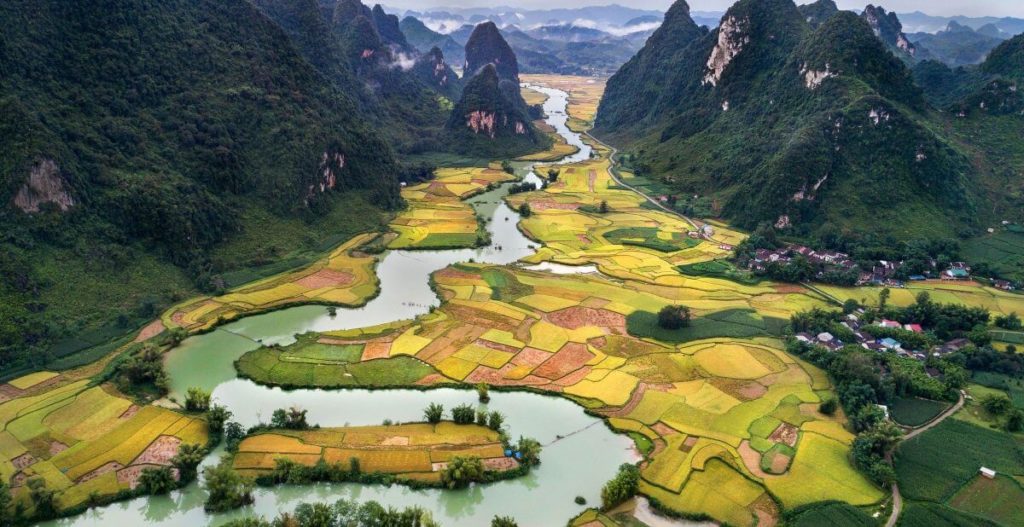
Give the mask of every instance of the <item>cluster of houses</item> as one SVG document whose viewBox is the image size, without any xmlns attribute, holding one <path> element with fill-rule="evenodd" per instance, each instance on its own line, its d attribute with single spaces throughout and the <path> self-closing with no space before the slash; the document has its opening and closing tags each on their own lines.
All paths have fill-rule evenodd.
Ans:
<svg viewBox="0 0 1024 527">
<path fill-rule="evenodd" d="M 753 272 L 764 272 L 771 263 L 787 264 L 799 255 L 819 269 L 819 276 L 827 271 L 855 271 L 859 273 L 856 285 L 861 286 L 870 285 L 890 287 L 905 287 L 905 281 L 895 278 L 905 262 L 887 261 L 881 260 L 874 263 L 870 270 L 863 269 L 845 253 L 834 251 L 816 251 L 800 244 L 774 249 L 757 249 L 746 267 Z M 966 281 L 972 279 L 970 266 L 964 262 L 953 262 L 943 272 L 938 272 L 938 262 L 931 259 L 930 264 L 933 271 L 907 277 L 911 281 L 922 281 L 934 278 L 951 281 Z M 1014 290 L 1014 285 L 1006 280 L 995 280 L 991 283 L 996 288 L 1009 291 Z"/>
<path fill-rule="evenodd" d="M 816 251 L 804 246 L 794 245 L 771 250 L 767 249 L 759 249 L 755 251 L 754 257 L 750 263 L 750 269 L 756 271 L 764 271 L 769 263 L 789 263 L 798 255 L 803 256 L 809 263 L 824 266 L 830 266 L 841 269 L 848 270 L 855 269 L 857 265 L 847 254 L 836 251 Z"/>
<path fill-rule="evenodd" d="M 928 352 L 935 356 L 939 356 L 955 352 L 968 345 L 970 341 L 964 337 L 952 340 L 928 350 L 921 350 L 905 349 L 903 343 L 891 337 L 877 338 L 863 330 L 865 324 L 861 321 L 862 309 L 857 312 L 846 315 L 841 324 L 852 332 L 856 339 L 854 343 L 844 342 L 827 331 L 816 335 L 804 332 L 799 333 L 794 336 L 797 340 L 809 344 L 819 345 L 833 351 L 837 350 L 849 344 L 859 345 L 865 349 L 878 352 L 889 352 L 923 361 L 928 358 Z M 923 327 L 919 324 L 913 323 L 903 324 L 897 321 L 883 319 L 872 324 L 880 327 L 894 329 L 900 329 L 916 333 L 923 333 Z"/>
</svg>

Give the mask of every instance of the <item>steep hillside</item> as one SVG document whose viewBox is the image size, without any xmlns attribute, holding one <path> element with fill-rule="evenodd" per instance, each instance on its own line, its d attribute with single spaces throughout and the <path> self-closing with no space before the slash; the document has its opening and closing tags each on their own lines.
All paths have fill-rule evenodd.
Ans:
<svg viewBox="0 0 1024 527">
<path fill-rule="evenodd" d="M 984 60 L 989 52 L 1005 40 L 1004 38 L 988 35 L 984 33 L 959 24 L 953 20 L 944 30 L 934 33 L 918 33 L 907 36 L 915 46 L 921 50 L 924 56 L 940 61 L 952 67 L 967 65 L 978 64 Z"/>
<path fill-rule="evenodd" d="M 457 42 L 450 36 L 435 32 L 429 28 L 418 19 L 407 15 L 400 23 L 400 28 L 410 43 L 421 51 L 426 51 L 437 47 L 452 64 L 461 65 L 465 63 L 464 45 Z"/>
<path fill-rule="evenodd" d="M 864 10 L 861 16 L 868 24 L 876 35 L 895 55 L 908 62 L 913 62 L 919 53 L 916 47 L 903 32 L 903 27 L 896 13 L 888 12 L 880 6 L 876 6 L 869 4 Z"/>
<path fill-rule="evenodd" d="M 400 153 L 445 149 L 439 139 L 447 114 L 447 106 L 438 103 L 439 92 L 410 72 L 416 60 L 416 51 L 403 34 L 396 16 L 385 13 L 379 5 L 371 9 L 357 0 L 254 0 L 254 4 L 285 31 L 303 56 L 324 75 L 335 82 L 338 88 L 357 97 L 364 108 L 373 113 L 378 122 L 390 123 L 382 129 Z"/>
<path fill-rule="evenodd" d="M 518 62 L 515 54 L 493 23 L 487 22 L 477 26 L 467 42 L 466 49 L 465 87 L 461 98 L 453 110 L 447 126 L 453 144 L 463 152 L 484 156 L 495 156 L 499 155 L 511 157 L 544 147 L 548 139 L 533 128 L 530 110 L 521 96 Z"/>
<path fill-rule="evenodd" d="M 46 362 L 51 344 L 69 335 L 84 337 L 89 330 L 114 324 L 124 329 L 193 287 L 222 287 L 221 273 L 257 263 L 256 254 L 224 252 L 237 241 L 251 239 L 255 218 L 279 218 L 250 249 L 288 252 L 324 241 L 316 229 L 320 218 L 343 219 L 335 205 L 340 200 L 366 218 L 351 222 L 352 228 L 364 228 L 377 217 L 365 200 L 387 209 L 400 205 L 391 147 L 365 123 L 371 122 L 347 94 L 329 81 L 299 55 L 286 33 L 244 0 L 167 0 L 158 3 L 123 0 L 115 10 L 101 10 L 89 3 L 54 0 L 14 0 L 0 4 L 0 123 L 0 226 L 1 306 L 23 310 L 3 319 L 0 340 L 0 371 L 24 360 Z M 304 226 L 277 247 L 279 225 Z"/>
<path fill-rule="evenodd" d="M 816 2 L 800 5 L 799 10 L 801 14 L 810 25 L 815 28 L 819 26 L 831 17 L 840 11 L 834 0 L 817 0 Z"/>
<path fill-rule="evenodd" d="M 718 30 L 689 42 L 665 42 L 656 35 L 634 61 L 653 56 L 644 71 L 624 67 L 611 81 L 598 113 L 596 132 L 624 146 L 637 170 L 662 179 L 683 194 L 702 194 L 711 197 L 721 215 L 749 228 L 766 221 L 794 235 L 810 236 L 832 228 L 902 237 L 950 235 L 976 223 L 977 192 L 969 183 L 971 164 L 932 124 L 932 113 L 907 69 L 875 36 L 876 29 L 855 14 L 840 11 L 813 29 L 791 0 L 742 0 L 726 13 Z M 658 31 L 692 34 L 693 24 L 680 1 L 671 10 L 678 15 Z"/>
<path fill-rule="evenodd" d="M 417 58 L 412 70 L 415 76 L 422 82 L 431 87 L 451 101 L 458 101 L 462 95 L 463 85 L 461 80 L 448 64 L 442 51 L 436 46 Z"/>
</svg>

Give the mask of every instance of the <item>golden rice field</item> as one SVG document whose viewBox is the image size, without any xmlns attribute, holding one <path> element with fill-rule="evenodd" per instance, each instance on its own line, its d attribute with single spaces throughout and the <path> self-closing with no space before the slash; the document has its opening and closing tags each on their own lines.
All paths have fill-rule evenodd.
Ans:
<svg viewBox="0 0 1024 527">
<path fill-rule="evenodd" d="M 448 461 L 457 456 L 475 456 L 485 460 L 498 460 L 511 466 L 515 465 L 514 460 L 506 458 L 498 433 L 486 427 L 475 425 L 458 425 L 449 421 L 436 424 L 420 423 L 391 425 L 325 428 L 298 431 L 292 430 L 277 430 L 248 437 L 242 441 L 233 459 L 233 467 L 242 474 L 256 476 L 270 472 L 275 466 L 277 459 L 286 459 L 306 465 L 313 465 L 322 460 L 331 465 L 338 463 L 347 468 L 351 459 L 358 459 L 362 472 L 382 472 L 420 481 L 439 481 L 440 472 Z"/>
<path fill-rule="evenodd" d="M 357 342 L 375 350 L 372 359 L 412 357 L 439 372 L 420 379 L 417 384 L 486 383 L 496 386 L 525 386 L 563 395 L 608 418 L 612 428 L 644 434 L 655 442 L 655 452 L 642 469 L 644 492 L 684 512 L 706 514 L 739 525 L 750 525 L 759 517 L 776 517 L 779 508 L 769 495 L 774 495 L 785 509 L 813 501 L 837 499 L 856 504 L 876 503 L 884 494 L 853 469 L 847 458 L 853 436 L 844 430 L 843 422 L 816 412 L 822 397 L 831 387 L 824 372 L 786 354 L 773 334 L 773 321 L 809 307 L 826 305 L 824 300 L 801 290 L 785 292 L 771 286 L 747 287 L 710 279 L 689 279 L 675 287 L 635 281 L 614 281 L 595 275 L 563 276 L 485 265 L 463 264 L 436 272 L 433 279 L 444 301 L 440 308 L 405 327 L 378 337 L 344 332 L 322 334 L 319 343 L 340 346 Z M 678 301 L 692 307 L 696 318 L 691 332 L 674 344 L 631 335 L 631 317 Z M 763 461 L 772 466 L 781 448 L 792 454 L 778 459 L 779 475 L 762 472 Z"/>
<path fill-rule="evenodd" d="M 1024 313 L 1024 295 L 984 286 L 975 282 L 958 282 L 932 280 L 920 282 L 908 282 L 905 288 L 890 288 L 889 304 L 903 307 L 914 303 L 918 293 L 927 292 L 933 302 L 964 305 L 983 308 L 995 313 L 1007 314 L 1015 312 L 1019 314 Z M 818 289 L 841 302 L 851 298 L 867 304 L 877 304 L 882 287 L 866 287 L 848 288 L 818 284 Z"/>
<path fill-rule="evenodd" d="M 571 130 L 581 132 L 590 128 L 596 115 L 598 106 L 604 91 L 607 79 L 596 77 L 553 75 L 531 75 L 520 75 L 522 81 L 529 84 L 541 85 L 566 91 L 569 95 L 568 113 L 570 117 L 568 125 Z M 523 90 L 524 94 L 532 90 Z"/>
<path fill-rule="evenodd" d="M 20 393 L 0 404 L 0 477 L 11 484 L 15 499 L 29 506 L 26 480 L 36 477 L 44 478 L 47 488 L 56 491 L 59 508 L 66 509 L 81 505 L 93 496 L 112 496 L 125 489 L 133 488 L 140 469 L 167 466 L 181 444 L 207 445 L 208 435 L 205 421 L 155 406 L 139 407 L 104 386 L 91 386 L 85 379 L 41 390 Z M 23 386 L 27 381 L 23 378 L 12 381 L 11 386 Z"/>
<path fill-rule="evenodd" d="M 333 304 L 353 307 L 361 305 L 376 294 L 379 280 L 374 272 L 376 257 L 359 253 L 356 249 L 377 238 L 377 233 L 360 234 L 336 248 L 329 255 L 300 270 L 270 277 L 239 287 L 221 296 L 196 298 L 175 306 L 166 311 L 161 318 L 162 324 L 169 328 L 183 328 L 191 332 L 207 330 L 220 323 L 241 317 L 290 305 L 309 303 Z"/>
<path fill-rule="evenodd" d="M 487 190 L 494 185 L 516 178 L 494 165 L 486 168 L 443 168 L 436 171 L 434 180 L 402 189 L 402 196 L 409 204 L 408 209 L 400 214 L 389 225 L 398 235 L 388 246 L 393 249 L 428 249 L 473 247 L 477 245 L 480 226 L 471 206 L 463 200 Z"/>
<path fill-rule="evenodd" d="M 546 150 L 522 156 L 516 159 L 520 161 L 549 162 L 556 161 L 570 155 L 577 153 L 579 150 L 576 146 L 570 145 L 561 135 L 557 134 L 554 128 L 542 121 L 535 121 L 534 124 L 537 129 L 552 139 L 552 146 Z M 524 90 L 524 93 L 529 92 L 537 93 L 530 90 Z"/>
<path fill-rule="evenodd" d="M 684 285 L 687 279 L 677 271 L 677 266 L 721 258 L 730 254 L 719 243 L 693 237 L 690 233 L 697 229 L 681 217 L 650 207 L 644 198 L 632 191 L 618 188 L 609 174 L 610 162 L 602 157 L 575 164 L 558 167 L 560 173 L 557 181 L 541 191 L 513 195 L 507 199 L 514 208 L 527 202 L 534 214 L 521 220 L 520 226 L 529 237 L 545 244 L 536 254 L 524 259 L 532 264 L 547 261 L 570 265 L 594 264 L 606 275 L 626 280 L 634 280 L 668 286 Z M 733 232 L 723 228 L 716 228 L 716 237 Z M 607 203 L 607 212 L 600 213 L 601 202 Z"/>
</svg>

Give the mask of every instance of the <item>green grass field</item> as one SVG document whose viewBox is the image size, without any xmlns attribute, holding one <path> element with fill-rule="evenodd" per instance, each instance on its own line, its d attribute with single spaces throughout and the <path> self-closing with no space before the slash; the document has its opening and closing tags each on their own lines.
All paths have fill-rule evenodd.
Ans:
<svg viewBox="0 0 1024 527">
<path fill-rule="evenodd" d="M 323 361 L 311 360 L 291 361 L 287 360 L 290 350 L 280 351 L 269 348 L 263 348 L 246 353 L 235 363 L 240 375 L 259 383 L 273 385 L 329 388 L 334 387 L 377 387 L 408 386 L 436 371 L 430 366 L 412 357 L 399 357 L 348 364 L 339 364 L 333 361 Z M 337 346 L 344 350 L 350 346 Z"/>
<path fill-rule="evenodd" d="M 1013 525 L 1024 520 L 1024 489 L 1019 481 L 1007 476 L 1000 475 L 991 480 L 977 475 L 973 480 L 958 491 L 949 501 L 949 505 L 957 509 L 983 517 L 1004 525 Z"/>
<path fill-rule="evenodd" d="M 1024 475 L 1024 441 L 1005 433 L 980 427 L 955 419 L 948 419 L 933 429 L 900 445 L 895 456 L 895 466 L 902 493 L 908 498 L 941 502 L 948 499 L 973 477 L 983 465 L 1004 474 Z"/>
<path fill-rule="evenodd" d="M 904 511 L 899 520 L 898 527 L 993 527 L 997 524 L 959 512 L 955 510 L 936 503 L 908 503 L 905 507 Z"/>
<path fill-rule="evenodd" d="M 944 410 L 949 407 L 948 403 L 917 398 L 897 398 L 889 408 L 892 419 L 901 425 L 916 427 L 924 424 L 935 418 Z"/>
<path fill-rule="evenodd" d="M 769 335 L 768 325 L 753 310 L 731 309 L 692 318 L 690 326 L 677 330 L 670 330 L 662 328 L 658 325 L 656 312 L 637 311 L 627 316 L 627 331 L 634 336 L 644 338 L 654 338 L 665 342 L 678 343 L 717 337 L 745 338 Z"/>
<path fill-rule="evenodd" d="M 790 527 L 817 527 L 827 525 L 833 527 L 874 527 L 878 522 L 860 509 L 845 503 L 838 503 L 817 504 L 811 505 L 794 514 L 792 518 L 784 524 Z"/>
<path fill-rule="evenodd" d="M 969 240 L 963 243 L 963 253 L 968 260 L 973 263 L 986 263 L 1007 279 L 1018 280 L 1024 280 L 1024 234 L 1001 229 L 995 233 Z"/>
<path fill-rule="evenodd" d="M 972 381 L 980 385 L 1006 392 L 1017 407 L 1024 409 L 1024 380 L 1015 378 L 1002 374 L 991 372 L 974 372 L 972 376 Z"/>
<path fill-rule="evenodd" d="M 706 262 L 701 262 L 679 266 L 678 269 L 681 273 L 687 276 L 718 278 L 729 280 L 745 285 L 757 285 L 761 283 L 762 279 L 748 272 L 739 270 L 735 266 L 728 262 L 723 260 L 713 260 Z"/>
</svg>

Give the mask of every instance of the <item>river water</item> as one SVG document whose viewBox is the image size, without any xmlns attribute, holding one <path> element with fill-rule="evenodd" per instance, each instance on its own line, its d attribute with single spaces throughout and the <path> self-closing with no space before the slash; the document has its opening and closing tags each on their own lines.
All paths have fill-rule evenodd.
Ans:
<svg viewBox="0 0 1024 527">
<path fill-rule="evenodd" d="M 380 294 L 361 309 L 339 309 L 333 318 L 324 306 L 302 306 L 244 318 L 206 334 L 189 338 L 168 354 L 165 367 L 171 382 L 171 396 L 181 400 L 186 389 L 195 386 L 210 390 L 215 400 L 231 409 L 234 419 L 246 426 L 268 419 L 274 409 L 297 405 L 307 410 L 310 422 L 328 426 L 380 424 L 385 418 L 395 421 L 421 421 L 423 408 L 436 401 L 448 408 L 465 403 L 477 405 L 475 391 L 451 389 L 430 390 L 281 390 L 236 378 L 233 362 L 246 352 L 264 344 L 293 342 L 297 333 L 356 328 L 412 318 L 426 313 L 440 302 L 427 283 L 430 273 L 455 263 L 469 261 L 508 265 L 533 253 L 536 245 L 515 228 L 520 217 L 503 202 L 509 183 L 468 200 L 486 218 L 493 244 L 482 248 L 441 251 L 386 251 L 376 269 L 381 285 Z M 522 527 L 562 525 L 585 508 L 573 501 L 579 495 L 592 505 L 600 503 L 600 487 L 613 476 L 621 463 L 637 461 L 630 439 L 613 433 L 599 420 L 584 413 L 581 408 L 566 399 L 523 392 L 494 392 L 490 403 L 479 407 L 502 412 L 513 437 L 532 436 L 545 445 L 540 466 L 525 477 L 456 491 L 352 484 L 325 484 L 257 488 L 254 506 L 214 516 L 203 511 L 205 493 L 196 482 L 165 497 L 145 497 L 90 510 L 80 516 L 48 523 L 53 526 L 136 525 L 141 524 L 175 526 L 218 525 L 235 518 L 258 515 L 270 518 L 303 502 L 352 498 L 362 501 L 375 500 L 389 507 L 416 505 L 429 509 L 444 526 L 488 526 L 493 515 L 513 515 Z M 566 128 L 568 95 L 563 91 L 541 87 L 529 87 L 548 95 L 545 107 L 548 123 L 579 152 L 560 161 L 566 164 L 588 159 L 592 152 L 579 135 Z M 547 266 L 541 268 L 558 273 L 597 271 L 592 267 Z M 540 183 L 530 164 L 517 165 L 527 181 Z M 219 451 L 205 459 L 204 465 L 217 462 Z"/>
</svg>

